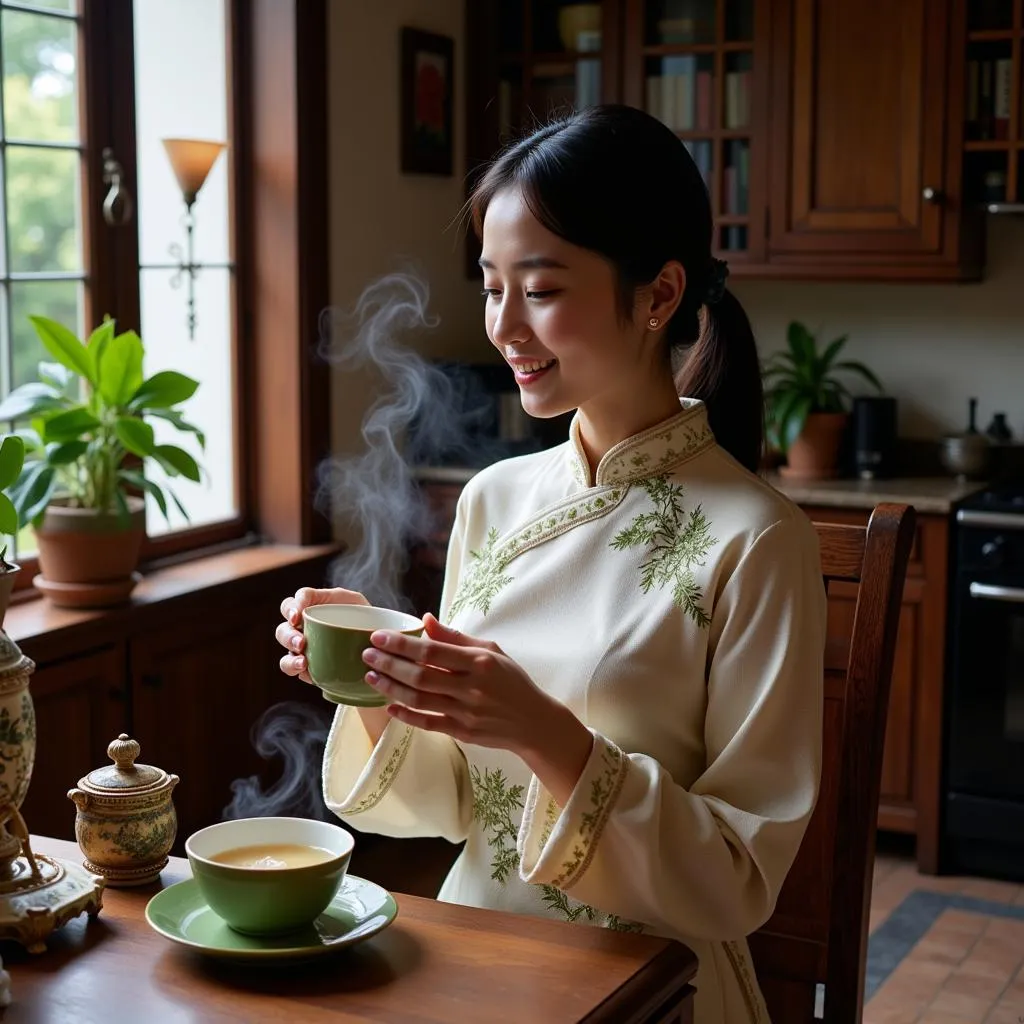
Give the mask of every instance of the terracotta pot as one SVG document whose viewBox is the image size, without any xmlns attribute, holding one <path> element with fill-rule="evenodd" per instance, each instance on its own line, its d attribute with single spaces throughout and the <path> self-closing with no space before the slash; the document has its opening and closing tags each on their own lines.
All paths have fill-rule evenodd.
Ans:
<svg viewBox="0 0 1024 1024">
<path fill-rule="evenodd" d="M 780 475 L 789 480 L 817 480 L 834 478 L 837 474 L 838 456 L 848 416 L 846 413 L 813 413 L 808 416 L 804 427 L 797 439 L 790 445 L 787 455 L 787 465 L 780 467 Z"/>
<path fill-rule="evenodd" d="M 135 571 L 145 531 L 145 505 L 141 498 L 129 497 L 130 524 L 126 527 L 115 514 L 100 514 L 94 510 L 69 507 L 58 500 L 47 508 L 42 524 L 36 530 L 41 574 L 32 582 L 57 605 L 64 607 L 104 607 L 123 602 L 140 579 Z"/>
</svg>

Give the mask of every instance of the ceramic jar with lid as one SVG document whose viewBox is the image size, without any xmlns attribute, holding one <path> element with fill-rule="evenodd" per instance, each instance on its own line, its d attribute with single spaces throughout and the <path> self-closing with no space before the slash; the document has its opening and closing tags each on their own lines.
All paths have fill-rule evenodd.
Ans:
<svg viewBox="0 0 1024 1024">
<path fill-rule="evenodd" d="M 155 880 L 166 864 L 176 836 L 177 818 L 171 795 L 180 778 L 153 766 L 135 763 L 140 754 L 140 744 L 123 733 L 106 748 L 113 764 L 95 770 L 79 780 L 78 787 L 69 791 L 68 796 L 77 806 L 75 832 L 88 869 L 105 877 L 111 888 L 143 885 Z"/>
</svg>

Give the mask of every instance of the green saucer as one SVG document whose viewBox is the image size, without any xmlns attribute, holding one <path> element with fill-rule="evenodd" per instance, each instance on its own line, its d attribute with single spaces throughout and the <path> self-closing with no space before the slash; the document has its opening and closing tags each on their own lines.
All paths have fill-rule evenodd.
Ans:
<svg viewBox="0 0 1024 1024">
<path fill-rule="evenodd" d="M 397 914 L 397 904 L 389 892 L 376 884 L 352 875 L 347 875 L 340 890 L 325 912 L 306 928 L 283 935 L 259 938 L 236 933 L 206 904 L 193 878 L 172 885 L 152 897 L 146 908 L 146 919 L 152 928 L 172 941 L 211 956 L 240 960 L 269 960 L 306 958 L 329 954 L 354 945 L 378 933 L 391 924 Z"/>
</svg>

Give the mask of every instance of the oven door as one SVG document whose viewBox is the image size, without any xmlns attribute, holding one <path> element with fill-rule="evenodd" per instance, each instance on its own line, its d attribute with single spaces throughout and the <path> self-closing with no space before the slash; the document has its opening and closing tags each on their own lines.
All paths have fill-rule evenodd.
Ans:
<svg viewBox="0 0 1024 1024">
<path fill-rule="evenodd" d="M 1024 579 L 1020 573 L 989 572 L 962 574 L 958 579 L 952 650 L 953 670 L 949 676 L 952 690 L 949 703 L 948 789 L 958 793 L 1024 801 Z"/>
</svg>

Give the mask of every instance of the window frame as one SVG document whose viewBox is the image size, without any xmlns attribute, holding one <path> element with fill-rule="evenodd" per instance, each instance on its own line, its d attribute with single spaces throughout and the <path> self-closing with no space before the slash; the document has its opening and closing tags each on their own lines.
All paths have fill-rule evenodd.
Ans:
<svg viewBox="0 0 1024 1024">
<path fill-rule="evenodd" d="M 230 259 L 234 263 L 232 349 L 235 390 L 235 478 L 238 514 L 230 519 L 144 538 L 140 567 L 173 558 L 201 557 L 209 549 L 261 541 L 305 545 L 331 540 L 331 522 L 314 507 L 316 467 L 330 452 L 330 384 L 328 370 L 317 354 L 318 315 L 329 303 L 327 129 L 327 0 L 228 0 L 229 133 L 233 145 Z M 124 227 L 111 227 L 98 215 L 108 188 L 103 182 L 102 151 L 109 146 L 122 165 L 128 191 L 135 196 L 136 171 L 133 0 L 79 0 L 79 39 L 83 257 L 86 280 L 84 311 L 87 325 L 114 309 L 120 328 L 140 329 L 138 225 L 134 218 Z M 39 564 L 35 554 L 22 560 L 16 588 L 26 600 Z M 258 288 L 261 278 L 281 279 L 283 266 L 293 269 L 281 294 Z"/>
</svg>

